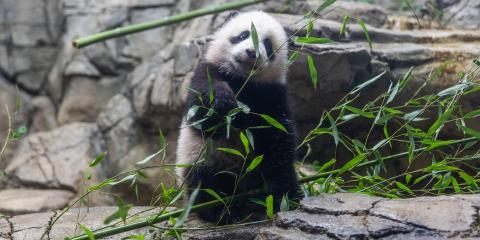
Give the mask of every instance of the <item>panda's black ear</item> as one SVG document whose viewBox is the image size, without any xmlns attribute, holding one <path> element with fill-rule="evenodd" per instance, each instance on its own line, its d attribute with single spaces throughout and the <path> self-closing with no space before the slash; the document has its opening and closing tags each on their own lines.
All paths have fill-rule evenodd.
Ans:
<svg viewBox="0 0 480 240">
<path fill-rule="evenodd" d="M 224 22 L 218 27 L 218 29 L 221 28 L 232 19 L 239 14 L 239 11 L 231 11 L 233 12 L 229 12 L 228 15 L 224 18 Z"/>
</svg>

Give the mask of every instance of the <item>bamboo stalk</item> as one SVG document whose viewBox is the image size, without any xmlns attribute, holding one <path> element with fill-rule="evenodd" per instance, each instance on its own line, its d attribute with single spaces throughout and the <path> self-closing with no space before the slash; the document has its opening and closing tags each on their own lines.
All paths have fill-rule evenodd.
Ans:
<svg viewBox="0 0 480 240">
<path fill-rule="evenodd" d="M 93 234 L 96 238 L 100 238 L 110 236 L 117 234 L 152 225 L 169 219 L 171 217 L 178 217 L 183 213 L 184 209 L 179 209 L 163 214 L 158 214 L 148 217 L 148 219 L 120 226 L 93 232 Z M 264 192 L 262 189 L 257 189 L 249 192 L 226 197 L 222 199 L 225 202 L 232 200 L 236 201 L 256 196 Z M 339 173 L 340 169 L 329 171 L 302 178 L 298 181 L 301 183 L 307 183 L 332 174 Z M 223 204 L 221 200 L 213 200 L 208 202 L 203 203 L 192 206 L 191 212 L 194 212 Z M 440 149 L 449 146 L 453 146 L 479 140 L 475 137 L 468 138 L 457 140 L 448 145 L 440 147 Z M 393 160 L 408 156 L 409 152 L 403 152 L 401 153 L 385 157 L 382 160 Z M 75 240 L 90 240 L 86 234 L 66 239 Z M 366 166 L 378 162 L 377 160 L 372 160 L 361 163 L 357 167 Z M 417 153 L 427 150 L 427 147 L 416 149 L 412 152 Z"/>
<path fill-rule="evenodd" d="M 73 46 L 77 48 L 81 48 L 92 44 L 110 39 L 147 30 L 181 22 L 202 16 L 221 12 L 236 9 L 247 6 L 257 4 L 268 0 L 242 0 L 240 1 L 231 3 L 227 3 L 198 9 L 188 12 L 142 23 L 117 28 L 109 30 L 88 36 L 76 39 L 73 42 Z"/>
</svg>

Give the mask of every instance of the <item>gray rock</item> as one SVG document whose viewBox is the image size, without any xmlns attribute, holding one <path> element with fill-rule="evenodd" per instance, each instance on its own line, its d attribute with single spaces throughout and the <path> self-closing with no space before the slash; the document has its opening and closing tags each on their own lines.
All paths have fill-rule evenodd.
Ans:
<svg viewBox="0 0 480 240">
<path fill-rule="evenodd" d="M 58 126 L 56 118 L 55 119 L 56 112 L 52 102 L 49 97 L 43 96 L 34 98 L 31 102 L 32 106 L 31 121 L 30 132 L 48 131 L 52 130 Z"/>
<path fill-rule="evenodd" d="M 61 208 L 66 207 L 74 195 L 72 192 L 63 190 L 45 189 L 7 189 L 0 191 L 0 213 L 11 215 L 15 215 L 61 209 Z"/>
<path fill-rule="evenodd" d="M 100 112 L 108 102 L 110 98 L 119 92 L 123 83 L 123 79 L 115 77 L 111 78 L 105 77 L 99 81 L 94 79 L 83 77 L 75 77 L 71 80 L 62 102 L 59 108 L 58 117 L 58 123 L 63 124 L 78 121 L 94 122 Z"/>
<path fill-rule="evenodd" d="M 4 141 L 6 137 L 9 126 L 8 120 L 10 115 L 11 124 L 10 128 L 13 130 L 20 126 L 24 126 L 29 127 L 28 122 L 29 124 L 31 109 L 31 96 L 20 90 L 18 90 L 18 96 L 17 94 L 17 90 L 15 86 L 11 84 L 0 75 L 0 146 L 3 147 Z M 5 165 L 9 162 L 10 155 L 13 151 L 17 145 L 17 142 L 10 142 L 7 148 L 4 157 L 6 158 L 0 158 L 0 169 L 4 169 Z M 18 108 L 17 108 L 17 99 L 18 101 Z M 8 107 L 8 115 L 6 107 Z"/>
<path fill-rule="evenodd" d="M 332 20 L 339 22 L 342 22 L 345 15 L 351 16 L 351 17 L 359 19 L 363 19 L 367 24 L 377 27 L 381 27 L 387 22 L 388 16 L 386 10 L 379 5 L 375 4 L 370 4 L 365 2 L 345 1 L 337 1 L 328 8 L 335 8 L 335 11 L 331 11 L 325 10 L 325 15 L 321 18 Z M 324 1 L 318 0 L 308 0 L 308 3 L 315 9 L 319 7 Z M 356 22 L 355 19 L 350 18 L 350 22 Z"/>
<path fill-rule="evenodd" d="M 329 236 L 323 235 L 310 234 L 310 233 L 295 229 L 285 229 L 277 227 L 273 226 L 275 227 L 269 227 L 261 229 L 257 236 L 256 235 L 255 240 L 327 240 L 331 239 Z"/>
<path fill-rule="evenodd" d="M 126 44 L 121 53 L 124 56 L 139 60 L 147 60 L 167 45 L 171 41 L 170 37 L 172 36 L 172 27 L 167 26 L 162 28 L 153 29 L 149 31 L 126 36 Z M 171 13 L 170 9 L 162 7 L 157 8 L 137 9 L 132 10 L 131 15 L 131 19 L 133 23 L 145 22 L 163 17 L 169 16 Z"/>
<path fill-rule="evenodd" d="M 454 233 L 455 232 L 466 232 L 470 230 L 475 220 L 473 219 L 474 213 L 476 210 L 469 201 L 461 200 L 457 198 L 448 196 L 441 196 L 436 198 L 428 197 L 422 197 L 413 199 L 409 199 L 382 201 L 375 205 L 371 212 L 372 214 L 385 217 L 396 221 L 424 227 L 431 230 Z"/>
<path fill-rule="evenodd" d="M 334 195 L 326 194 L 314 197 L 308 198 L 303 199 L 301 203 L 302 210 L 306 212 L 320 214 L 324 213 L 325 214 L 337 215 L 344 214 L 359 215 L 367 213 L 372 207 L 375 204 L 382 200 L 382 198 L 368 196 L 361 194 L 339 193 Z"/>
<path fill-rule="evenodd" d="M 15 156 L 5 170 L 9 176 L 17 180 L 22 184 L 28 186 L 40 186 L 48 188 L 58 188 L 76 191 L 80 188 L 81 181 L 88 166 L 89 162 L 102 152 L 102 140 L 98 132 L 98 127 L 94 124 L 80 123 L 73 123 L 48 132 L 43 132 L 32 134 L 22 140 L 18 148 Z"/>
<path fill-rule="evenodd" d="M 76 208 L 72 209 L 60 217 L 56 223 L 52 226 L 47 236 L 51 239 L 63 239 L 69 237 L 85 234 L 77 224 L 80 223 L 93 230 L 104 227 L 103 221 L 118 209 L 115 207 L 95 207 L 93 208 Z M 40 213 L 21 215 L 9 218 L 4 221 L 0 220 L 0 237 L 11 234 L 13 239 L 18 239 L 33 240 L 40 239 L 47 229 L 49 223 L 53 220 L 59 217 L 60 212 L 46 212 Z M 149 239 L 148 228 L 143 228 L 116 235 L 104 239 L 120 239 L 135 234 L 145 234 Z M 129 212 L 130 215 L 136 214 L 140 217 L 144 217 L 155 213 L 144 207 L 133 207 Z M 15 230 L 10 232 L 10 226 Z"/>
<path fill-rule="evenodd" d="M 65 77 L 78 76 L 84 76 L 96 78 L 100 77 L 101 75 L 100 73 L 95 66 L 91 64 L 88 58 L 84 55 L 76 55 L 68 65 L 67 65 L 64 73 Z"/>
<path fill-rule="evenodd" d="M 453 27 L 459 29 L 466 29 L 477 30 L 480 26 L 480 6 L 478 1 L 466 0 L 462 0 L 460 1 L 451 2 L 444 4 L 449 7 L 444 9 L 444 18 L 441 20 L 445 21 L 444 24 L 447 24 L 448 27 Z"/>
</svg>

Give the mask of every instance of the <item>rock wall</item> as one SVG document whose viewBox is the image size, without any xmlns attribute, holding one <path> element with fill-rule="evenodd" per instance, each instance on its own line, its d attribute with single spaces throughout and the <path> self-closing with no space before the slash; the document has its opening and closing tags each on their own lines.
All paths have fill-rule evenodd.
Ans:
<svg viewBox="0 0 480 240">
<path fill-rule="evenodd" d="M 14 215 L 64 207 L 83 191 L 84 187 L 133 168 L 137 162 L 159 150 L 158 135 L 160 128 L 169 143 L 166 160 L 156 159 L 150 164 L 173 163 L 175 144 L 188 86 L 193 70 L 202 54 L 209 39 L 208 35 L 223 21 L 224 13 L 103 42 L 79 50 L 72 47 L 71 42 L 74 38 L 117 27 L 150 20 L 226 1 L 220 0 L 134 0 L 77 0 L 27 1 L 3 0 L 0 4 L 1 15 L 0 26 L 0 142 L 4 140 L 8 120 L 3 105 L 8 105 L 14 126 L 26 125 L 29 131 L 26 137 L 10 144 L 9 150 L 0 161 L 0 169 L 4 169 L 8 176 L 0 178 L 0 212 Z M 480 33 L 471 29 L 477 22 L 461 25 L 468 30 L 392 30 L 388 24 L 390 13 L 381 7 L 361 3 L 339 2 L 338 7 L 352 15 L 366 19 L 374 50 L 369 51 L 362 29 L 353 23 L 348 27 L 346 36 L 339 36 L 340 23 L 338 14 L 327 15 L 315 23 L 312 36 L 328 37 L 339 42 L 334 45 L 310 45 L 304 48 L 293 44 L 291 49 L 305 51 L 313 56 L 320 79 L 318 91 L 314 91 L 310 83 L 306 58 L 302 57 L 289 69 L 289 84 L 294 100 L 295 115 L 302 135 L 315 125 L 321 112 L 335 104 L 339 98 L 354 86 L 385 70 L 389 72 L 372 91 L 372 95 L 383 90 L 396 77 L 401 76 L 410 66 L 414 66 L 418 81 L 430 71 L 448 61 L 448 70 L 443 77 L 429 86 L 427 91 L 433 91 L 453 84 L 456 79 L 454 73 L 468 65 L 472 59 L 480 55 Z M 311 0 L 290 2 L 286 0 L 250 7 L 246 9 L 263 9 L 273 13 L 289 33 L 306 34 L 298 21 L 308 9 L 317 7 L 322 1 Z M 151 179 L 142 183 L 140 203 L 148 202 L 152 192 L 159 183 L 172 184 L 174 180 L 168 171 L 156 169 L 145 172 Z M 331 153 L 330 140 L 326 139 L 314 146 L 326 160 Z M 101 152 L 108 152 L 107 158 L 95 169 L 88 168 L 88 163 Z M 135 201 L 133 191 L 124 185 L 113 190 Z M 99 196 L 91 198 L 91 204 L 111 204 L 111 199 Z M 18 208 L 13 203 L 22 200 L 28 201 L 28 207 Z M 358 127 L 353 132 L 361 136 L 367 129 Z M 469 106 L 479 106 L 478 99 L 470 99 Z M 93 180 L 85 180 L 85 174 L 93 173 Z M 46 193 L 39 198 L 38 190 Z M 54 203 L 48 199 L 62 199 Z"/>
</svg>

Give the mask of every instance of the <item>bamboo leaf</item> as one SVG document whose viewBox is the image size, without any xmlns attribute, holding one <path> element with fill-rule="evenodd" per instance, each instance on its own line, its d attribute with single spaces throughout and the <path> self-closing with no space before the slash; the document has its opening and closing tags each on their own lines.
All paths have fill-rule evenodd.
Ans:
<svg viewBox="0 0 480 240">
<path fill-rule="evenodd" d="M 441 91 L 437 94 L 439 97 L 448 96 L 457 94 L 458 92 L 462 92 L 466 89 L 470 87 L 470 84 L 466 83 L 460 83 L 458 84 L 448 88 Z"/>
<path fill-rule="evenodd" d="M 336 163 L 336 159 L 331 159 L 331 160 L 323 164 L 318 171 L 318 172 L 322 172 L 327 169 L 331 166 Z"/>
<path fill-rule="evenodd" d="M 393 101 L 393 100 L 397 94 L 399 90 L 400 86 L 400 82 L 397 82 L 393 88 L 392 91 L 389 96 L 386 102 L 386 104 L 387 104 Z"/>
<path fill-rule="evenodd" d="M 332 40 L 327 38 L 311 37 L 297 37 L 295 41 L 295 42 L 303 44 L 329 44 L 334 43 L 336 42 Z"/>
<path fill-rule="evenodd" d="M 288 198 L 287 195 L 284 195 L 282 198 L 280 206 L 280 211 L 282 212 L 289 211 L 290 206 L 289 208 Z"/>
<path fill-rule="evenodd" d="M 413 174 L 408 173 L 407 175 L 406 173 L 405 180 L 407 184 L 411 181 L 412 175 Z"/>
<path fill-rule="evenodd" d="M 262 155 L 258 155 L 260 156 L 255 157 L 247 168 L 246 171 L 246 173 L 248 173 L 256 168 L 257 168 L 257 167 L 262 161 L 264 156 Z"/>
<path fill-rule="evenodd" d="M 460 126 L 465 133 L 474 137 L 480 140 L 480 132 L 477 131 L 473 129 L 469 128 L 465 126 Z"/>
<path fill-rule="evenodd" d="M 90 162 L 89 167 L 93 167 L 92 168 L 94 167 L 104 159 L 107 154 L 107 152 L 102 152 L 104 153 L 99 154 L 95 159 Z"/>
<path fill-rule="evenodd" d="M 335 121 L 334 120 L 330 114 L 330 113 L 327 112 L 327 116 L 329 120 L 331 126 L 332 132 L 334 139 L 335 145 L 338 145 L 339 141 L 339 136 Z"/>
<path fill-rule="evenodd" d="M 200 189 L 199 185 L 190 195 L 189 199 L 185 208 L 181 215 L 178 219 L 174 226 L 176 228 L 182 227 L 188 216 L 190 212 L 192 207 L 194 204 Z"/>
<path fill-rule="evenodd" d="M 256 54 L 256 58 L 258 58 L 260 54 L 259 45 L 259 40 L 257 31 L 255 26 L 253 22 L 251 22 L 251 39 L 252 39 Z"/>
<path fill-rule="evenodd" d="M 474 118 L 480 116 L 480 109 L 479 109 L 472 111 L 468 113 L 463 117 L 465 118 Z"/>
<path fill-rule="evenodd" d="M 209 70 L 207 67 L 207 78 L 209 93 L 209 101 L 210 105 L 213 103 L 214 99 L 213 87 L 212 78 Z"/>
<path fill-rule="evenodd" d="M 163 133 L 161 129 L 159 129 L 159 142 L 161 149 L 161 150 L 163 153 L 162 159 L 165 159 L 167 151 L 167 143 Z"/>
<path fill-rule="evenodd" d="M 368 30 L 363 19 L 361 19 L 360 18 L 359 23 L 364 33 L 366 39 L 369 45 L 370 50 L 371 52 L 373 48 L 372 47 L 372 42 L 370 36 L 368 32 Z"/>
<path fill-rule="evenodd" d="M 452 114 L 453 108 L 450 108 L 439 117 L 432 125 L 429 129 L 427 133 L 429 135 L 431 135 L 435 133 L 446 121 L 450 118 Z"/>
<path fill-rule="evenodd" d="M 316 10 L 317 13 L 319 13 L 323 11 L 323 10 L 331 5 L 337 1 L 335 0 L 325 0 Z"/>
<path fill-rule="evenodd" d="M 459 173 L 460 177 L 465 181 L 465 183 L 471 186 L 478 187 L 477 184 L 470 175 L 462 171 L 460 172 Z"/>
<path fill-rule="evenodd" d="M 242 131 L 240 134 L 240 138 L 245 150 L 246 155 L 248 155 L 250 153 L 249 142 L 246 136 Z"/>
<path fill-rule="evenodd" d="M 376 76 L 369 80 L 368 80 L 361 84 L 357 86 L 352 90 L 351 94 L 357 93 L 359 91 L 369 85 L 373 83 L 382 77 L 386 72 L 387 71 L 385 71 L 380 74 Z"/>
<path fill-rule="evenodd" d="M 26 134 L 27 130 L 28 130 L 26 126 L 22 126 L 18 128 L 17 128 L 13 134 L 13 138 L 14 140 L 18 140 Z"/>
<path fill-rule="evenodd" d="M 271 195 L 267 196 L 265 203 L 266 201 L 266 213 L 269 220 L 273 220 L 273 197 L 274 196 Z"/>
<path fill-rule="evenodd" d="M 254 148 L 255 150 L 254 144 L 255 146 L 254 142 L 254 138 L 250 130 L 246 129 L 245 132 L 248 140 L 253 150 Z"/>
<path fill-rule="evenodd" d="M 413 77 L 412 78 L 413 74 L 412 76 L 413 67 L 410 67 L 409 69 L 400 82 L 401 89 L 403 89 Z"/>
<path fill-rule="evenodd" d="M 190 107 L 188 111 L 187 110 L 186 120 L 189 120 L 195 116 L 199 109 L 199 106 L 195 105 L 192 105 L 194 106 Z"/>
<path fill-rule="evenodd" d="M 210 189 L 204 189 L 202 190 L 206 192 L 210 195 L 221 202 L 226 206 L 226 203 L 224 201 L 214 190 Z"/>
<path fill-rule="evenodd" d="M 425 144 L 429 145 L 426 150 L 429 151 L 430 151 L 443 147 L 450 145 L 456 142 L 455 140 L 423 140 L 422 143 Z"/>
<path fill-rule="evenodd" d="M 311 78 L 311 80 L 315 90 L 317 89 L 318 79 L 318 75 L 316 67 L 314 63 L 314 61 L 311 55 L 307 55 L 307 61 Z"/>
<path fill-rule="evenodd" d="M 389 139 L 384 139 L 380 141 L 372 148 L 372 151 L 374 151 L 383 146 L 388 140 Z"/>
<path fill-rule="evenodd" d="M 83 230 L 88 237 L 89 240 L 96 240 L 96 239 L 92 231 L 87 227 L 79 223 L 80 228 Z"/>
<path fill-rule="evenodd" d="M 232 117 L 228 115 L 227 117 L 226 115 L 226 122 L 227 134 L 226 132 L 227 139 L 229 139 L 231 127 Z"/>
<path fill-rule="evenodd" d="M 412 195 L 414 195 L 413 191 L 405 185 L 403 183 L 396 181 L 395 183 L 397 187 L 406 192 Z"/>
<path fill-rule="evenodd" d="M 285 127 L 276 120 L 273 118 L 265 114 L 260 114 L 261 117 L 270 125 L 286 133 L 287 133 L 287 131 Z"/>
<path fill-rule="evenodd" d="M 129 209 L 130 210 L 133 205 L 131 204 L 125 204 L 123 200 L 119 198 L 117 198 L 117 204 L 118 208 L 114 213 L 109 216 L 104 220 L 104 224 L 109 224 L 113 221 L 117 219 L 122 219 L 122 220 L 125 224 L 128 213 Z"/>
<path fill-rule="evenodd" d="M 139 165 L 142 165 L 147 163 L 153 159 L 160 154 L 163 150 L 164 149 L 160 149 L 159 151 L 155 153 L 148 156 L 142 160 L 136 163 Z"/>
<path fill-rule="evenodd" d="M 229 148 L 217 148 L 217 150 L 229 153 L 233 155 L 235 155 L 239 156 L 243 158 L 245 158 L 243 154 L 239 151 L 235 149 Z"/>
<path fill-rule="evenodd" d="M 343 19 L 343 20 L 340 31 L 340 36 L 345 34 L 346 25 L 349 19 L 349 18 L 346 14 Z"/>
<path fill-rule="evenodd" d="M 348 106 L 345 106 L 346 109 L 361 116 L 368 118 L 375 118 L 375 115 L 369 112 L 366 112 L 360 109 L 350 106 L 346 105 Z"/>
<path fill-rule="evenodd" d="M 339 170 L 339 174 L 343 173 L 352 169 L 359 164 L 365 159 L 366 155 L 367 154 L 364 153 L 360 154 L 355 157 L 348 162 Z"/>
</svg>

